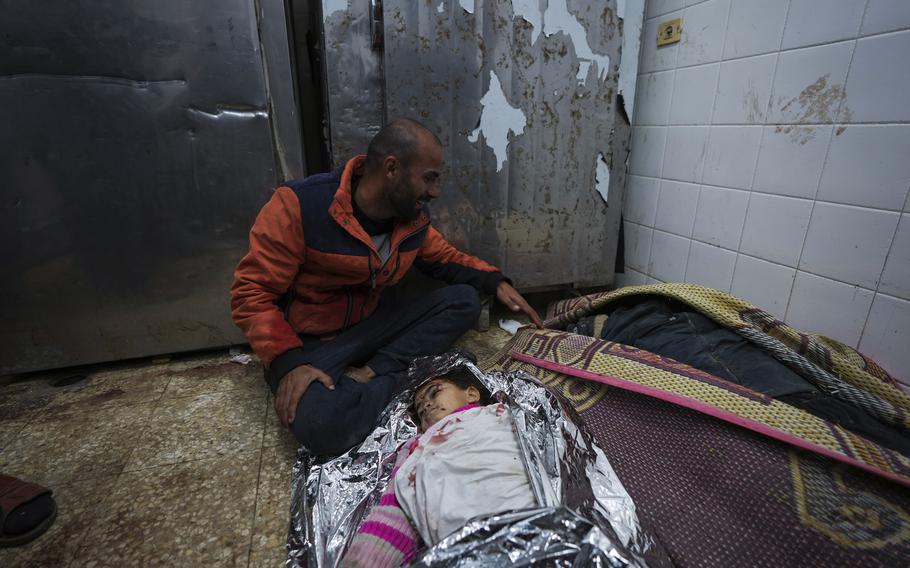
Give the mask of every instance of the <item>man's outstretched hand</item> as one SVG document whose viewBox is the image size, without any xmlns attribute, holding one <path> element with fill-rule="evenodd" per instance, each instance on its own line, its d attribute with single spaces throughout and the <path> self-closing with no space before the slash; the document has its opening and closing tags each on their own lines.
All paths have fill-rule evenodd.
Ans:
<svg viewBox="0 0 910 568">
<path fill-rule="evenodd" d="M 521 311 L 528 315 L 534 325 L 538 328 L 542 328 L 542 321 L 537 313 L 527 302 L 516 289 L 504 280 L 498 286 L 496 294 L 499 301 L 515 312 Z"/>
<path fill-rule="evenodd" d="M 327 388 L 331 390 L 335 388 L 332 379 L 321 370 L 309 365 L 303 365 L 288 372 L 281 380 L 275 398 L 275 409 L 281 423 L 288 429 L 293 422 L 299 401 L 312 382 L 319 381 Z"/>
</svg>

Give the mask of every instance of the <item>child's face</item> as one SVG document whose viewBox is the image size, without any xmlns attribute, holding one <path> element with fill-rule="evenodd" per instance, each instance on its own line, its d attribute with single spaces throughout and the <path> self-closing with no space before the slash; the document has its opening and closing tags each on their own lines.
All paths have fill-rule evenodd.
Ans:
<svg viewBox="0 0 910 568">
<path fill-rule="evenodd" d="M 433 378 L 416 390 L 414 404 L 419 421 L 420 430 L 423 431 L 461 407 L 478 402 L 480 398 L 480 392 L 473 386 L 463 389 L 443 378 Z"/>
</svg>

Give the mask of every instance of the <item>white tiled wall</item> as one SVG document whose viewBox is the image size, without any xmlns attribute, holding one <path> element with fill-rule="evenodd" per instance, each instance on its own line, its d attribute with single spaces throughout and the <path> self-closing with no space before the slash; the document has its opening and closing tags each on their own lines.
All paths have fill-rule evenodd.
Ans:
<svg viewBox="0 0 910 568">
<path fill-rule="evenodd" d="M 727 291 L 753 302 L 799 328 L 820 332 L 862 349 L 905 383 L 910 384 L 910 89 L 910 0 L 647 0 L 624 215 L 626 274 L 619 276 L 622 285 L 664 281 L 691 281 Z M 684 37 L 680 43 L 658 48 L 655 41 L 659 22 L 682 16 Z"/>
</svg>

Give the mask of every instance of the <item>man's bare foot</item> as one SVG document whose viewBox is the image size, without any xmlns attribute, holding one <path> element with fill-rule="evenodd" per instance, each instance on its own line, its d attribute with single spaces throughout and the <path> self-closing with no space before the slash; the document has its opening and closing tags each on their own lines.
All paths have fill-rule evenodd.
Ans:
<svg viewBox="0 0 910 568">
<path fill-rule="evenodd" d="M 361 367 L 350 367 L 345 371 L 344 375 L 359 383 L 367 383 L 371 380 L 376 377 L 376 373 L 368 366 Z"/>
</svg>

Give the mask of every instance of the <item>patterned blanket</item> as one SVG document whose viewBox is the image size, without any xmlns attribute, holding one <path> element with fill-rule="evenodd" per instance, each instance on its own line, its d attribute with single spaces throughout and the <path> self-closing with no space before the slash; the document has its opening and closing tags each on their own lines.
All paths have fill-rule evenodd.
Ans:
<svg viewBox="0 0 910 568">
<path fill-rule="evenodd" d="M 693 285 L 668 284 L 628 288 L 559 302 L 548 311 L 547 330 L 522 329 L 498 355 L 485 365 L 488 370 L 522 370 L 534 375 L 568 400 L 590 427 L 639 508 L 639 513 L 654 529 L 676 564 L 683 566 L 876 566 L 902 565 L 910 554 L 910 459 L 787 404 L 667 358 L 640 349 L 557 330 L 583 317 L 597 313 L 610 303 L 636 294 L 655 294 L 679 300 L 757 344 L 820 388 L 875 413 L 881 419 L 906 429 L 910 400 L 880 367 L 851 348 L 824 337 L 798 332 L 754 306 L 721 292 Z"/>
</svg>

